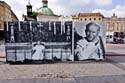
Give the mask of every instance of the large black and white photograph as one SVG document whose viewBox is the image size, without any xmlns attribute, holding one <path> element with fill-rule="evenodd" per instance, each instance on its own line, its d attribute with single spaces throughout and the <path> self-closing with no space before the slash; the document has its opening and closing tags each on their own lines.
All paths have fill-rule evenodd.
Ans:
<svg viewBox="0 0 125 83">
<path fill-rule="evenodd" d="M 87 22 L 88 23 L 84 22 L 85 23 L 81 22 L 75 22 L 74 25 L 75 29 L 74 27 L 74 52 L 75 50 L 74 54 L 74 58 L 76 61 L 87 60 L 91 59 L 98 60 L 104 60 L 105 56 L 105 31 L 106 33 L 105 23 L 101 23 Z"/>
<path fill-rule="evenodd" d="M 29 22 L 23 21 L 25 22 L 6 22 L 5 24 L 6 26 L 5 27 L 6 39 L 5 37 L 6 49 L 7 61 L 19 61 L 23 62 L 27 60 L 34 61 L 70 61 L 78 61 L 91 59 L 98 60 L 104 60 L 105 58 L 105 30 L 106 32 L 105 23 L 99 22 L 101 23 L 87 22 L 61 22 L 59 21 L 53 22 L 46 21 L 48 22 L 38 22 L 32 21 L 34 22 Z"/>
<path fill-rule="evenodd" d="M 35 21 L 31 22 L 23 21 L 25 22 L 18 21 L 20 22 L 6 22 L 5 25 L 5 31 L 6 35 L 5 36 L 6 51 L 7 61 L 10 61 L 15 62 L 19 61 L 23 62 L 27 60 L 30 61 L 43 61 L 41 60 L 48 61 L 63 61 L 67 60 L 67 59 L 71 54 L 72 56 L 72 22 L 37 22 Z"/>
</svg>

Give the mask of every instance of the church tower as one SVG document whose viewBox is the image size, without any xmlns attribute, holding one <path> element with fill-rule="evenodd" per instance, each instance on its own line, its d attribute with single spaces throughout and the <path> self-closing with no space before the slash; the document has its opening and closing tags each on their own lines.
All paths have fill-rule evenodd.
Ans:
<svg viewBox="0 0 125 83">
<path fill-rule="evenodd" d="M 26 5 L 27 9 L 27 16 L 30 17 L 32 16 L 32 5 L 30 4 L 30 0 L 29 0 L 27 6 Z"/>
<path fill-rule="evenodd" d="M 48 0 L 42 0 L 43 5 L 43 9 L 45 7 L 48 7 Z"/>
</svg>

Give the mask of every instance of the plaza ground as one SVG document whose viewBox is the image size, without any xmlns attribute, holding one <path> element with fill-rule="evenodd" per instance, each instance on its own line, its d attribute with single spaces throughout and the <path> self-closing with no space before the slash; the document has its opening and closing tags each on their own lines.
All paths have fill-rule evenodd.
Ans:
<svg viewBox="0 0 125 83">
<path fill-rule="evenodd" d="M 68 62 L 49 64 L 9 64 L 5 62 L 7 60 L 4 58 L 0 58 L 0 83 L 125 83 L 125 58 L 124 54 L 125 54 L 124 48 L 125 50 L 125 45 L 123 44 L 117 44 L 119 45 L 113 44 L 107 44 L 107 48 L 106 53 L 108 56 L 106 56 L 106 61 L 102 62 L 91 61 L 75 62 Z M 5 45 L 1 44 L 0 49 L 1 50 L 0 52 L 3 56 L 4 54 L 4 46 Z"/>
</svg>

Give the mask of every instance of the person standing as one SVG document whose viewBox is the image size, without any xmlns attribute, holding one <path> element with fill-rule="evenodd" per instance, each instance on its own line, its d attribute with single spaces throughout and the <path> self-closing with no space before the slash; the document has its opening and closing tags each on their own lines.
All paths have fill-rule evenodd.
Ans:
<svg viewBox="0 0 125 83">
<path fill-rule="evenodd" d="M 33 45 L 31 56 L 32 54 L 32 60 L 43 60 L 44 58 L 45 46 L 40 43 L 42 42 L 38 41 L 37 42 L 34 46 Z"/>
</svg>

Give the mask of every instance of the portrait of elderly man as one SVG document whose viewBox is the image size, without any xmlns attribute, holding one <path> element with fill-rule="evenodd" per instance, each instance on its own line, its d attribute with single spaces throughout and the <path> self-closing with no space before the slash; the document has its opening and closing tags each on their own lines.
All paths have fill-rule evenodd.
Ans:
<svg viewBox="0 0 125 83">
<path fill-rule="evenodd" d="M 86 27 L 83 33 L 85 32 L 86 37 L 82 37 L 81 39 L 76 42 L 75 53 L 76 57 L 77 55 L 78 60 L 85 60 L 89 59 L 100 60 L 104 60 L 105 51 L 103 43 L 101 36 L 99 36 L 100 31 L 101 27 L 97 24 L 93 22 L 89 22 L 91 23 L 86 24 Z"/>
</svg>

